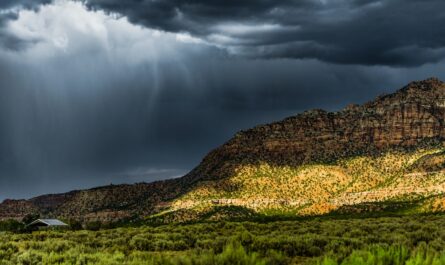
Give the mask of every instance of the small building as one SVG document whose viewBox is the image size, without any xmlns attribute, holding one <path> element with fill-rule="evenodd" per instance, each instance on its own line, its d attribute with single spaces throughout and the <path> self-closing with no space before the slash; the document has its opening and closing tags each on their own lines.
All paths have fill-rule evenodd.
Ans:
<svg viewBox="0 0 445 265">
<path fill-rule="evenodd" d="M 57 219 L 37 219 L 26 226 L 28 227 L 40 229 L 44 229 L 59 228 L 57 229 L 64 228 L 68 228 L 69 226 L 65 223 Z"/>
</svg>

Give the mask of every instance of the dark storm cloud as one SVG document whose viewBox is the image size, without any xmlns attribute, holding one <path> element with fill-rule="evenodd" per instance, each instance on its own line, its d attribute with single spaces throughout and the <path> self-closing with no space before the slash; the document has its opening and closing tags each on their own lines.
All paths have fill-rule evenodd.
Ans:
<svg viewBox="0 0 445 265">
<path fill-rule="evenodd" d="M 445 8 L 445 2 L 438 0 L 385 0 L 381 1 L 359 0 L 352 1 L 340 0 L 331 1 L 313 0 L 287 0 L 283 1 L 269 0 L 215 1 L 203 0 L 166 0 L 162 1 L 140 0 L 86 0 L 87 5 L 92 8 L 105 10 L 127 16 L 131 22 L 171 32 L 188 32 L 194 35 L 228 48 L 236 54 L 256 58 L 314 58 L 322 61 L 345 64 L 381 65 L 406 66 L 410 67 L 440 61 L 445 57 L 445 17 L 442 12 Z"/>
<path fill-rule="evenodd" d="M 34 9 L 38 7 L 39 5 L 51 3 L 53 1 L 51 0 L 2 0 L 0 3 L 0 9 L 9 9 L 18 7 L 22 7 L 28 9 Z"/>
<path fill-rule="evenodd" d="M 0 46 L 9 50 L 21 50 L 25 48 L 29 45 L 37 42 L 39 40 L 28 40 L 22 39 L 6 29 L 7 24 L 9 21 L 17 19 L 18 15 L 17 14 L 18 10 L 25 9 L 29 9 L 34 10 L 38 9 L 41 5 L 51 3 L 53 0 L 2 0 L 0 3 Z"/>
<path fill-rule="evenodd" d="M 5 31 L 5 26 L 8 21 L 17 17 L 15 14 L 11 13 L 5 13 L 7 14 L 0 15 L 0 47 L 3 47 L 7 49 L 11 49 L 15 50 L 21 48 L 23 44 L 22 40 L 21 40 L 9 32 Z"/>
</svg>

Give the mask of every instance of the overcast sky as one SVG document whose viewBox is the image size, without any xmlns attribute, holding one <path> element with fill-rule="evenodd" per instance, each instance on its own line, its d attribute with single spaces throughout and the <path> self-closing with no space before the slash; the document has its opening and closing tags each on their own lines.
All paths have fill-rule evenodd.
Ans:
<svg viewBox="0 0 445 265">
<path fill-rule="evenodd" d="M 338 110 L 350 103 L 363 103 L 383 93 L 392 92 L 409 82 L 434 76 L 445 79 L 445 2 L 441 0 L 282 0 L 93 0 L 81 1 L 59 0 L 1 0 L 0 5 L 0 200 L 7 198 L 28 198 L 39 194 L 59 192 L 110 184 L 144 182 L 181 176 L 196 166 L 207 152 L 228 140 L 237 131 L 259 124 L 281 119 L 311 108 Z"/>
</svg>

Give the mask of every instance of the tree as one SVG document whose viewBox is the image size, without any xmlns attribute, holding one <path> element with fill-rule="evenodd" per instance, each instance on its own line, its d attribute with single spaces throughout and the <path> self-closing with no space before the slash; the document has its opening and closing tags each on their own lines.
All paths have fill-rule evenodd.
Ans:
<svg viewBox="0 0 445 265">
<path fill-rule="evenodd" d="M 28 214 L 22 218 L 22 223 L 26 225 L 28 225 L 34 221 L 40 218 L 40 214 Z"/>
<path fill-rule="evenodd" d="M 0 221 L 0 231 L 15 232 L 19 232 L 23 231 L 24 227 L 23 223 L 17 221 L 12 219 L 4 221 Z"/>
<path fill-rule="evenodd" d="M 73 219 L 72 219 L 68 222 L 70 226 L 70 228 L 74 231 L 81 230 L 83 229 L 82 224 L 81 222 Z"/>
</svg>

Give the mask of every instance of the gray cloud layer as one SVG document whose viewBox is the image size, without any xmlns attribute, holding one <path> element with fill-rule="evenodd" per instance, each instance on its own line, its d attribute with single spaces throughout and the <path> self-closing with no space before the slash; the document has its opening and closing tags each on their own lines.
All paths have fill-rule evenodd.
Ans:
<svg viewBox="0 0 445 265">
<path fill-rule="evenodd" d="M 93 9 L 103 10 L 128 17 L 131 22 L 151 28 L 172 32 L 186 32 L 229 50 L 234 55 L 255 58 L 281 58 L 316 59 L 327 62 L 342 64 L 381 65 L 410 67 L 441 61 L 445 56 L 445 28 L 445 17 L 441 14 L 445 7 L 445 2 L 440 0 L 384 0 L 380 1 L 358 0 L 351 1 L 345 0 L 324 1 L 318 0 L 248 0 L 232 1 L 210 0 L 165 0 L 161 1 L 143 0 L 84 0 L 85 4 Z M 52 0 L 27 0 L 15 1 L 9 0 L 0 2 L 0 9 L 17 8 L 36 8 L 40 4 L 46 4 Z M 0 44 L 11 49 L 23 47 L 26 43 L 12 35 L 0 30 Z M 0 26 L 14 14 L 7 13 L 0 16 Z"/>
<path fill-rule="evenodd" d="M 297 58 L 301 59 L 312 58 L 327 62 L 347 64 L 406 66 L 410 67 L 439 61 L 445 57 L 445 17 L 443 13 L 445 2 L 440 0 L 386 0 L 380 1 L 358 0 L 351 1 L 347 0 L 322 1 L 314 0 L 287 0 L 283 1 L 261 0 L 222 1 L 218 0 L 167 0 L 161 1 L 141 0 L 86 0 L 87 5 L 92 8 L 102 9 L 127 16 L 131 22 L 172 32 L 187 32 L 230 49 L 236 54 L 257 58 Z"/>
</svg>

